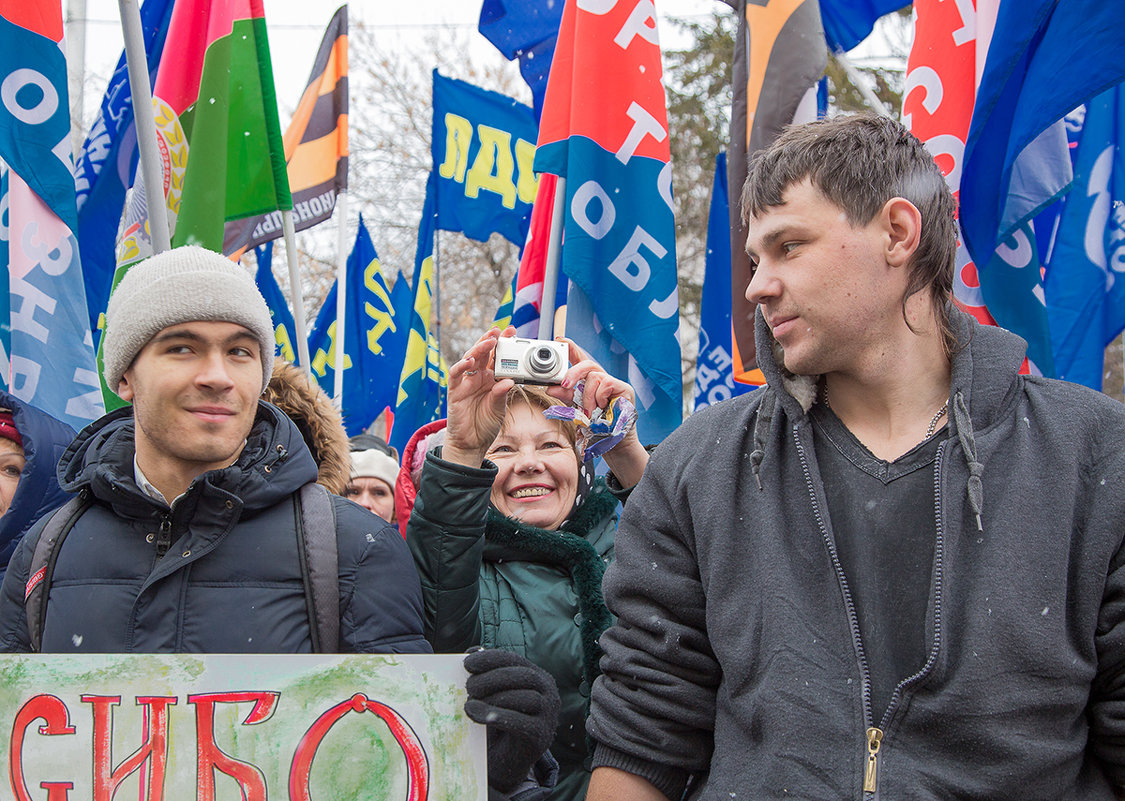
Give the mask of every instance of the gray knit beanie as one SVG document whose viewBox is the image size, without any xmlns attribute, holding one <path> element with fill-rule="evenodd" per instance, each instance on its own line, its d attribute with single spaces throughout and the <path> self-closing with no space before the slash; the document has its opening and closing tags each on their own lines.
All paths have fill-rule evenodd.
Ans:
<svg viewBox="0 0 1125 801">
<path fill-rule="evenodd" d="M 193 321 L 216 321 L 238 324 L 250 330 L 258 340 L 261 351 L 263 392 L 270 379 L 275 349 L 274 329 L 268 307 L 247 270 L 218 253 L 196 246 L 183 246 L 153 256 L 131 267 L 111 295 L 106 313 L 106 328 L 103 334 L 104 377 L 110 390 L 116 391 L 122 377 L 144 346 L 160 331 L 170 326 Z"/>
</svg>

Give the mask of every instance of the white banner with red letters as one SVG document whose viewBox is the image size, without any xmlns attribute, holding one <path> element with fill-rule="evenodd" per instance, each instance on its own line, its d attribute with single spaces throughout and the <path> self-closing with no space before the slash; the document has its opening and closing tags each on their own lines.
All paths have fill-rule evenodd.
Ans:
<svg viewBox="0 0 1125 801">
<path fill-rule="evenodd" d="M 430 799 L 482 801 L 487 798 L 485 729 L 464 716 L 466 674 L 459 655 L 265 655 L 98 655 L 84 656 L 0 655 L 0 752 L 6 757 L 1 795 L 23 801 L 109 801 L 113 799 L 227 801 L 379 799 L 411 801 Z"/>
</svg>

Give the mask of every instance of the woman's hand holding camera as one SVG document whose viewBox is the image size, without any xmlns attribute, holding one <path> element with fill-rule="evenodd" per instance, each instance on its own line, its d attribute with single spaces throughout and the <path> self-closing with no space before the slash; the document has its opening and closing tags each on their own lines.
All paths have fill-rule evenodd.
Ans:
<svg viewBox="0 0 1125 801">
<path fill-rule="evenodd" d="M 515 329 L 510 327 L 502 333 L 496 327 L 489 330 L 449 369 L 447 403 L 448 408 L 446 436 L 441 455 L 447 461 L 475 468 L 480 466 L 489 448 L 499 432 L 504 420 L 507 392 L 515 383 L 510 379 L 496 380 L 491 363 L 497 340 L 502 336 L 515 336 Z"/>
<path fill-rule="evenodd" d="M 446 461 L 473 467 L 480 466 L 504 422 L 507 392 L 516 383 L 510 378 L 496 379 L 493 360 L 497 341 L 502 337 L 516 337 L 515 328 L 509 327 L 501 333 L 496 327 L 489 330 L 449 369 L 447 402 L 448 408 L 446 436 L 442 454 Z M 582 400 L 583 410 L 589 418 L 597 408 L 605 409 L 616 397 L 625 397 L 635 405 L 635 392 L 628 383 L 611 375 L 570 339 L 560 337 L 556 340 L 566 343 L 570 365 L 560 384 L 548 386 L 547 393 L 566 405 L 573 405 L 576 384 L 585 381 Z M 632 487 L 640 478 L 648 459 L 648 453 L 640 443 L 634 428 L 614 447 L 603 455 L 607 464 L 624 488 Z"/>
</svg>

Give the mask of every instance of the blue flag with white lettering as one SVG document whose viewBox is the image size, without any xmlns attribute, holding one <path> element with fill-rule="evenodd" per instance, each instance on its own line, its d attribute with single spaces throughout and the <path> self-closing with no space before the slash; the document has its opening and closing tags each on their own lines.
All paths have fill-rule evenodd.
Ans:
<svg viewBox="0 0 1125 801">
<path fill-rule="evenodd" d="M 435 231 L 434 191 L 435 174 L 431 173 L 427 186 L 426 200 L 420 225 L 414 272 L 412 310 L 405 355 L 395 405 L 391 443 L 401 454 L 414 432 L 425 424 L 443 417 L 445 413 L 445 392 L 447 384 L 447 369 L 438 349 L 436 339 L 430 329 L 434 286 L 433 244 Z"/>
<path fill-rule="evenodd" d="M 629 382 L 637 394 L 639 438 L 646 444 L 659 442 L 681 423 L 683 410 L 682 364 L 678 337 L 679 307 L 667 116 L 655 12 L 651 5 L 619 3 L 609 10 L 569 1 L 564 10 L 541 123 L 536 169 L 566 178 L 562 271 L 570 281 L 566 320 L 566 333 L 612 374 Z"/>
<path fill-rule="evenodd" d="M 0 261 L 9 295 L 0 358 L 0 384 L 13 395 L 79 430 L 105 412 L 97 373 L 75 228 L 77 221 L 71 154 L 66 62 L 60 44 L 63 32 L 60 4 L 43 0 L 29 0 L 21 9 L 27 28 L 0 16 L 0 82 L 4 101 L 0 106 L 0 207 L 5 210 Z"/>
<path fill-rule="evenodd" d="M 361 216 L 354 246 L 346 264 L 344 359 L 341 407 L 348 436 L 363 433 L 385 408 L 395 404 L 406 343 L 407 328 L 401 326 L 375 248 Z M 328 293 L 308 342 L 313 374 L 322 388 L 330 395 L 334 393 L 336 365 L 336 308 L 338 287 L 335 283 Z"/>
<path fill-rule="evenodd" d="M 273 240 L 255 248 L 256 266 L 255 282 L 269 309 L 275 337 L 275 355 L 291 363 L 295 363 L 295 322 L 288 303 L 272 272 L 272 264 Z"/>
<path fill-rule="evenodd" d="M 532 168 L 538 129 L 531 108 L 499 93 L 484 90 L 465 82 L 444 77 L 434 70 L 432 152 L 436 192 L 435 207 L 438 230 L 459 231 L 478 241 L 486 241 L 492 233 L 498 233 L 521 248 L 526 238 L 531 210 L 536 195 L 537 179 Z"/>
<path fill-rule="evenodd" d="M 1089 101 L 1078 143 L 1074 182 L 1063 207 L 1046 276 L 1046 296 L 1057 377 L 1102 390 L 1105 347 L 1125 329 L 1125 148 L 1125 84 L 1121 84 Z"/>
<path fill-rule="evenodd" d="M 115 267 L 115 240 L 123 210 L 127 188 L 132 184 L 137 162 L 136 133 L 125 56 L 123 52 L 109 81 L 97 117 L 90 129 L 77 161 L 74 177 L 77 194 L 78 225 L 77 234 L 80 246 L 90 324 L 96 339 L 100 336 L 99 319 L 107 305 Z M 149 74 L 155 77 L 168 30 L 173 0 L 145 0 L 140 10 Z"/>
<path fill-rule="evenodd" d="M 716 158 L 716 167 L 711 197 L 706 245 L 705 273 L 701 304 L 701 321 L 693 400 L 696 411 L 709 405 L 742 394 L 753 389 L 749 385 L 734 381 L 732 354 L 731 299 L 732 290 L 729 203 L 727 184 L 726 152 L 720 152 Z"/>
<path fill-rule="evenodd" d="M 1036 220 L 1032 219 L 1021 223 L 998 242 L 994 253 L 982 269 L 978 266 L 981 293 L 989 311 L 1000 325 L 1021 336 L 1027 341 L 1027 356 L 1036 371 L 1048 377 L 1055 377 L 1047 310 L 1044 300 L 1042 261 L 1036 229 Z"/>
<path fill-rule="evenodd" d="M 977 266 L 988 264 L 997 245 L 1052 201 L 1070 178 L 1068 156 L 1054 152 L 1036 158 L 1035 170 L 1017 169 L 1016 163 L 1024 149 L 1046 134 L 1071 110 L 1125 79 L 1125 38 L 1122 34 L 1122 4 L 1095 0 L 1001 0 L 988 50 L 966 142 L 960 186 L 960 220 L 965 243 Z"/>
</svg>

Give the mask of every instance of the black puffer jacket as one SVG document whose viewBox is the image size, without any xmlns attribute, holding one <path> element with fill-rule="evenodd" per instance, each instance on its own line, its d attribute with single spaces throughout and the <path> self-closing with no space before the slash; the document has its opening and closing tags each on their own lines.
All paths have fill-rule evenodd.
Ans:
<svg viewBox="0 0 1125 801">
<path fill-rule="evenodd" d="M 60 460 L 59 481 L 67 492 L 89 491 L 96 501 L 77 522 L 60 550 L 52 582 L 43 637 L 43 652 L 153 652 L 302 653 L 311 651 L 310 631 L 296 538 L 294 492 L 317 477 L 316 466 L 296 426 L 275 407 L 263 402 L 244 450 L 234 466 L 200 475 L 172 509 L 142 493 L 133 476 L 134 426 L 131 406 L 105 416 L 82 431 Z M 340 648 L 346 652 L 430 652 L 422 633 L 421 593 L 411 556 L 397 530 L 348 500 L 332 498 L 336 509 L 341 619 Z M 0 650 L 26 651 L 29 644 L 23 600 L 31 556 L 43 524 L 36 524 L 14 556 L 0 592 Z M 159 540 L 169 541 L 166 555 L 158 556 Z"/>
<path fill-rule="evenodd" d="M 0 519 L 0 580 L 13 553 L 24 535 L 36 521 L 48 512 L 66 502 L 68 496 L 60 489 L 56 476 L 57 462 L 76 434 L 71 427 L 40 410 L 17 399 L 8 393 L 0 390 L 0 407 L 12 410 L 14 423 L 21 436 L 26 462 L 9 509 Z"/>
</svg>

